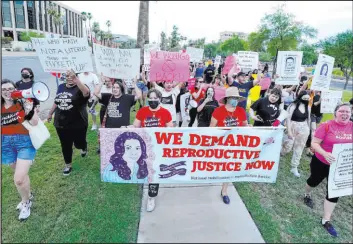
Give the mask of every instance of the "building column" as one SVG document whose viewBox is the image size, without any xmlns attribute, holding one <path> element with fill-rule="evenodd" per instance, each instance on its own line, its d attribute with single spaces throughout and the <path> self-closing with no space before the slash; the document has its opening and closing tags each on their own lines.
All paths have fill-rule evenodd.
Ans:
<svg viewBox="0 0 353 244">
<path fill-rule="evenodd" d="M 73 12 L 70 11 L 70 19 L 71 31 L 71 35 L 74 36 L 73 20 Z"/>
<path fill-rule="evenodd" d="M 23 1 L 24 11 L 25 25 L 26 31 L 30 30 L 29 29 L 28 15 L 27 6 L 27 1 Z"/>
<path fill-rule="evenodd" d="M 39 15 L 39 10 L 41 2 L 42 1 L 34 1 L 35 5 L 36 18 L 37 32 L 40 32 Z"/>
<path fill-rule="evenodd" d="M 45 26 L 47 25 L 45 17 L 45 12 L 46 10 L 44 8 L 44 3 L 43 1 L 39 1 L 42 15 L 42 20 L 43 30 L 42 30 L 44 34 L 45 32 Z"/>
<path fill-rule="evenodd" d="M 50 17 L 48 13 L 47 16 L 46 23 L 48 27 L 48 32 L 50 33 L 51 32 Z M 47 2 L 47 8 L 49 8 L 49 2 Z M 47 9 L 45 9 L 46 14 L 47 13 Z"/>
<path fill-rule="evenodd" d="M 12 23 L 13 39 L 14 41 L 18 41 L 16 29 L 15 14 L 14 7 L 14 3 L 13 1 L 9 1 L 10 5 L 11 19 Z"/>
</svg>

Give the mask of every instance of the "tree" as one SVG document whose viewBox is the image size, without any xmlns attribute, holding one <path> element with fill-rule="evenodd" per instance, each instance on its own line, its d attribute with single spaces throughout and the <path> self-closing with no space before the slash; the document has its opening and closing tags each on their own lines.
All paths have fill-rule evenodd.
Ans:
<svg viewBox="0 0 353 244">
<path fill-rule="evenodd" d="M 91 13 L 87 13 L 87 17 L 89 24 L 90 39 L 92 47 L 92 54 L 93 52 L 93 38 L 91 24 L 91 20 L 93 17 Z"/>
<path fill-rule="evenodd" d="M 31 42 L 31 38 L 43 38 L 45 37 L 44 34 L 41 34 L 33 31 L 30 31 L 26 32 L 20 32 L 20 37 L 21 41 L 27 42 Z"/>
<path fill-rule="evenodd" d="M 181 41 L 181 35 L 178 31 L 178 27 L 174 25 L 173 28 L 173 30 L 171 34 L 170 41 L 170 49 L 172 49 L 176 51 L 177 51 L 178 48 L 180 48 L 179 42 Z"/>
<path fill-rule="evenodd" d="M 100 30 L 100 26 L 98 22 L 96 22 L 96 21 L 92 23 L 92 31 L 95 35 L 95 38 L 98 39 L 98 34 Z"/>
<path fill-rule="evenodd" d="M 295 15 L 285 12 L 285 3 L 275 9 L 274 13 L 270 14 L 266 14 L 264 18 L 261 21 L 262 24 L 259 31 L 264 33 L 266 37 L 267 52 L 268 52 L 273 56 L 275 56 L 274 63 L 273 78 L 276 72 L 276 63 L 278 51 L 296 50 L 298 45 L 302 42 L 303 38 L 306 37 L 312 38 L 316 36 L 317 30 L 313 28 L 295 20 Z"/>
<path fill-rule="evenodd" d="M 142 65 L 143 62 L 144 48 L 144 44 L 148 44 L 149 42 L 149 1 L 140 1 L 139 12 L 138 26 L 137 39 L 137 47 L 141 49 L 140 55 L 140 59 Z"/>
<path fill-rule="evenodd" d="M 167 38 L 165 32 L 162 31 L 160 35 L 161 35 L 161 42 L 160 46 L 161 50 L 166 51 L 167 49 Z"/>
<path fill-rule="evenodd" d="M 350 76 L 353 74 L 353 56 L 352 52 L 353 42 L 353 34 L 352 30 L 347 30 L 347 31 L 340 33 L 335 36 L 326 39 L 320 42 L 319 45 L 323 50 L 323 53 L 335 58 L 335 62 L 344 74 L 346 81 L 344 88 L 345 90 L 347 87 Z"/>
<path fill-rule="evenodd" d="M 270 53 L 264 52 L 260 52 L 259 55 L 259 61 L 264 62 L 270 62 L 274 59 L 273 58 Z"/>
<path fill-rule="evenodd" d="M 268 36 L 268 34 L 267 30 L 262 30 L 264 31 L 257 32 L 253 32 L 249 34 L 248 39 L 249 49 L 252 51 L 257 52 L 261 52 L 265 51 L 265 47 L 264 44 Z"/>
<path fill-rule="evenodd" d="M 85 12 L 81 12 L 81 16 L 82 20 L 83 21 L 85 26 L 86 35 L 88 38 L 87 25 L 86 26 L 87 19 L 87 13 Z"/>
<path fill-rule="evenodd" d="M 211 58 L 214 57 L 220 53 L 218 52 L 220 48 L 219 49 L 220 43 L 213 42 L 211 43 L 205 44 L 204 47 L 204 53 L 205 57 Z"/>
<path fill-rule="evenodd" d="M 108 33 L 110 30 L 111 24 L 112 24 L 110 20 L 107 20 L 106 23 L 107 29 L 108 27 Z"/>
<path fill-rule="evenodd" d="M 121 49 L 128 49 L 135 48 L 136 46 L 136 40 L 134 39 L 130 39 L 129 41 L 121 43 L 122 44 L 118 47 Z"/>
<path fill-rule="evenodd" d="M 204 48 L 205 44 L 205 38 L 200 38 L 202 39 L 190 40 L 188 42 L 188 46 L 194 47 L 197 48 Z"/>
<path fill-rule="evenodd" d="M 239 51 L 244 51 L 248 50 L 248 46 L 247 42 L 239 38 L 238 36 L 234 35 L 233 36 L 233 37 L 229 39 L 228 39 L 222 43 L 221 42 L 220 49 L 225 52 L 227 56 L 233 54 L 231 53 L 236 53 Z"/>
<path fill-rule="evenodd" d="M 302 64 L 307 65 L 313 65 L 313 64 L 317 63 L 318 55 L 318 54 L 314 45 L 311 45 L 306 42 L 301 45 L 299 50 L 303 52 L 303 55 Z"/>
<path fill-rule="evenodd" d="M 54 27 L 58 27 L 57 26 L 55 22 L 55 17 L 56 17 L 58 13 L 58 9 L 56 4 L 51 2 L 50 2 L 47 8 L 47 12 L 50 17 L 51 21 L 54 22 Z M 54 32 L 54 30 L 51 31 Z"/>
</svg>

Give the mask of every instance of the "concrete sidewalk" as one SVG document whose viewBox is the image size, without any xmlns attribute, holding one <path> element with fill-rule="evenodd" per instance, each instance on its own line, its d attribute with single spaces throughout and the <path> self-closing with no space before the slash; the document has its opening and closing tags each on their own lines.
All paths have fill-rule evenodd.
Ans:
<svg viewBox="0 0 353 244">
<path fill-rule="evenodd" d="M 160 185 L 159 193 L 156 199 L 156 209 L 152 212 L 146 212 L 146 203 L 148 190 L 146 185 L 144 191 L 141 210 L 141 215 L 137 243 L 159 243 L 163 242 L 168 243 L 240 243 L 265 243 L 260 233 L 237 192 L 233 185 L 230 182 L 228 192 L 231 202 L 229 205 L 224 204 L 220 195 L 221 189 L 221 184 L 169 185 Z"/>
</svg>

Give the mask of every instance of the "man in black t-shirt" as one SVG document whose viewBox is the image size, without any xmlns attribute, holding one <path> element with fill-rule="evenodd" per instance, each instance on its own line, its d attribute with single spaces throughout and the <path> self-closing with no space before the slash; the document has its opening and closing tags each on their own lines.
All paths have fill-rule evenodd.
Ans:
<svg viewBox="0 0 353 244">
<path fill-rule="evenodd" d="M 205 69 L 204 74 L 204 79 L 207 84 L 210 84 L 212 81 L 215 74 L 215 67 L 214 69 L 213 65 L 209 64 L 207 68 Z"/>
</svg>

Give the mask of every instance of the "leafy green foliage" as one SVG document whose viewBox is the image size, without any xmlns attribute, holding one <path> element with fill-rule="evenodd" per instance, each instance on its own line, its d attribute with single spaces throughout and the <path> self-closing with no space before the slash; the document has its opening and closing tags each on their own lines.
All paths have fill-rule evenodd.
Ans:
<svg viewBox="0 0 353 244">
<path fill-rule="evenodd" d="M 27 32 L 21 32 L 20 35 L 20 40 L 26 42 L 30 42 L 31 40 L 31 38 L 43 38 L 45 37 L 44 34 L 41 34 L 33 31 L 29 31 Z"/>
<path fill-rule="evenodd" d="M 260 52 L 259 55 L 259 61 L 264 62 L 271 62 L 273 59 L 272 55 L 270 53 L 264 52 Z"/>
<path fill-rule="evenodd" d="M 239 51 L 245 51 L 249 50 L 248 43 L 245 41 L 239 38 L 238 36 L 234 35 L 233 37 L 225 41 L 220 45 L 220 49 L 225 52 L 227 56 L 233 54 L 231 53 L 236 53 Z"/>
<path fill-rule="evenodd" d="M 174 25 L 173 28 L 173 30 L 171 34 L 170 41 L 170 47 L 171 49 L 176 48 L 178 48 L 180 45 L 179 44 L 181 40 L 181 33 L 180 35 L 178 27 Z"/>
<path fill-rule="evenodd" d="M 160 46 L 161 50 L 162 50 L 166 51 L 167 49 L 167 38 L 165 32 L 162 31 L 160 35 L 161 35 L 161 42 Z"/>
<path fill-rule="evenodd" d="M 12 44 L 10 43 L 14 40 L 10 37 L 1 37 L 1 42 L 3 45 L 6 44 L 4 45 L 8 44 Z"/>
<path fill-rule="evenodd" d="M 302 64 L 307 65 L 313 65 L 317 63 L 318 58 L 318 54 L 314 45 L 311 45 L 307 43 L 304 43 L 300 48 L 300 49 L 298 50 L 303 51 L 303 55 Z"/>
</svg>

